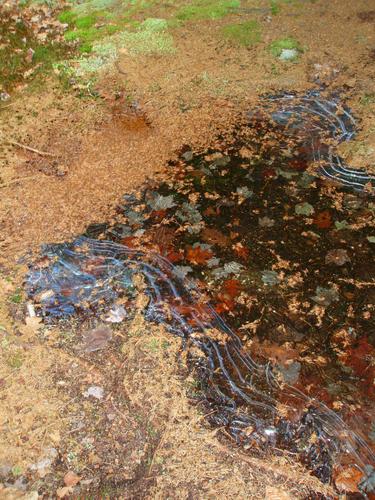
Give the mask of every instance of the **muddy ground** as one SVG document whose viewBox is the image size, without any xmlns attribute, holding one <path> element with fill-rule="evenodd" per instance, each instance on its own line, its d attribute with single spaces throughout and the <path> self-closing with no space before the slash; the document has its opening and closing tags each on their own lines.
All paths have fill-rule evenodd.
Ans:
<svg viewBox="0 0 375 500">
<path fill-rule="evenodd" d="M 312 491 L 328 497 L 331 491 L 297 465 L 289 454 L 256 458 L 242 452 L 206 425 L 201 408 L 194 404 L 195 383 L 188 370 L 179 342 L 160 328 L 145 326 L 140 315 L 127 328 L 116 327 L 107 348 L 94 353 L 82 353 L 82 329 L 70 322 L 47 327 L 36 320 L 26 321 L 27 307 L 22 285 L 27 265 L 42 243 L 63 241 L 81 233 L 89 224 L 108 219 L 124 193 L 137 188 L 147 178 L 161 176 L 168 160 L 174 159 L 185 144 L 196 150 L 213 144 L 218 133 L 230 128 L 261 94 L 278 91 L 317 88 L 323 83 L 334 92 L 341 92 L 362 124 L 361 133 L 344 153 L 352 163 L 374 169 L 375 49 L 375 6 L 371 0 L 247 1 L 214 14 L 200 2 L 190 18 L 183 9 L 193 2 L 145 3 L 131 15 L 138 24 L 149 18 L 170 20 L 168 31 L 173 40 L 173 51 L 132 51 L 121 47 L 113 60 L 87 79 L 62 78 L 62 70 L 56 65 L 43 72 L 27 73 L 29 66 L 22 67 L 16 78 L 0 80 L 2 99 L 0 106 L 1 146 L 0 189 L 0 425 L 0 498 L 76 497 L 114 498 L 306 498 Z M 36 5 L 7 1 L 0 11 L 4 25 L 14 16 L 24 16 L 37 35 L 51 31 L 56 44 L 64 44 L 65 23 L 52 26 L 46 22 L 71 9 L 71 3 L 47 2 Z M 296 60 L 283 62 L 270 48 L 274 41 L 287 39 L 296 40 Z M 258 32 L 243 43 L 241 36 L 230 37 L 224 27 L 255 20 Z M 28 43 L 10 48 L 7 57 L 11 59 L 21 53 L 27 59 Z M 59 58 L 80 48 L 70 44 Z M 7 32 L 0 41 L 1 50 L 7 50 Z"/>
</svg>

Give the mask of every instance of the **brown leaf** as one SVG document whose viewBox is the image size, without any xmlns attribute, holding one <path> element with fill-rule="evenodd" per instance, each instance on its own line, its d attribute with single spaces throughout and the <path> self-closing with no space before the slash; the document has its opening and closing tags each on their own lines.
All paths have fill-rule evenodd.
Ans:
<svg viewBox="0 0 375 500">
<path fill-rule="evenodd" d="M 335 478 L 335 482 L 336 486 L 339 491 L 351 492 L 352 493 L 359 492 L 358 488 L 358 484 L 363 476 L 362 472 L 353 466 L 346 466 L 340 470 Z"/>
<path fill-rule="evenodd" d="M 286 491 L 277 487 L 266 486 L 265 498 L 269 500 L 292 500 L 293 497 Z"/>
<path fill-rule="evenodd" d="M 343 265 L 351 260 L 346 250 L 344 249 L 333 249 L 335 250 L 330 250 L 326 255 L 325 260 L 326 264 L 330 264 L 330 263 L 334 264 L 338 266 L 342 266 Z"/>
<path fill-rule="evenodd" d="M 213 228 L 205 227 L 207 228 L 204 228 L 201 234 L 202 240 L 210 244 L 215 244 L 219 246 L 224 248 L 228 246 L 231 242 L 230 238 L 218 230 Z"/>
<path fill-rule="evenodd" d="M 41 322 L 41 318 L 34 316 L 30 317 L 27 317 L 25 321 L 25 325 L 22 325 L 19 329 L 22 334 L 25 335 L 26 338 L 30 338 L 35 337 L 38 332 L 42 326 Z"/>
<path fill-rule="evenodd" d="M 81 477 L 76 474 L 76 473 L 72 471 L 68 471 L 65 475 L 64 478 L 64 482 L 67 487 L 73 487 L 79 483 L 81 479 Z"/>
<path fill-rule="evenodd" d="M 56 494 L 57 498 L 65 498 L 74 492 L 72 487 L 63 487 L 56 490 Z"/>
<path fill-rule="evenodd" d="M 91 330 L 86 331 L 83 335 L 83 342 L 84 340 L 83 350 L 86 352 L 93 352 L 105 348 L 110 340 L 112 339 L 112 330 L 108 326 L 104 325 L 99 325 L 99 326 Z"/>
</svg>

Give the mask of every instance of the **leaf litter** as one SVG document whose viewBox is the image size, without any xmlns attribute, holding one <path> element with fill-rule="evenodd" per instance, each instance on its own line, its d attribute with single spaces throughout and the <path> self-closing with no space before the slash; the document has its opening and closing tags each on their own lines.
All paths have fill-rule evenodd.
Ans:
<svg viewBox="0 0 375 500">
<path fill-rule="evenodd" d="M 307 427 L 303 416 L 315 411 L 310 398 L 324 402 L 322 417 L 332 424 L 335 410 L 340 409 L 340 417 L 350 422 L 352 413 L 368 422 L 366 430 L 356 428 L 365 439 L 371 422 L 371 394 L 365 390 L 374 373 L 369 363 L 371 347 L 358 332 L 358 342 L 350 345 L 348 358 L 344 355 L 331 356 L 321 341 L 321 333 L 329 326 L 330 332 L 342 325 L 360 331 L 372 316 L 372 305 L 367 303 L 367 314 L 355 324 L 354 306 L 359 307 L 352 290 L 340 282 L 340 275 L 329 264 L 344 270 L 349 263 L 355 276 L 361 277 L 365 271 L 362 264 L 371 250 L 365 244 L 369 227 L 367 223 L 353 230 L 361 214 L 351 210 L 357 195 L 368 206 L 372 198 L 346 191 L 347 171 L 342 171 L 341 185 L 327 188 L 325 181 L 318 179 L 315 187 L 295 187 L 296 176 L 302 175 L 301 161 L 296 162 L 282 152 L 266 168 L 256 147 L 260 147 L 265 158 L 266 141 L 259 146 L 257 140 L 258 128 L 245 124 L 237 130 L 229 144 L 223 140 L 217 154 L 197 153 L 189 156 L 190 160 L 171 162 L 168 181 L 150 182 L 135 196 L 127 195 L 127 204 L 121 206 L 121 216 L 100 234 L 99 240 L 90 239 L 91 227 L 84 236 L 67 245 L 49 246 L 43 258 L 53 259 L 58 250 L 61 264 L 53 263 L 55 284 L 65 266 L 73 266 L 76 280 L 82 269 L 96 280 L 85 288 L 85 299 L 74 293 L 64 293 L 55 287 L 56 295 L 52 304 L 48 296 L 39 306 L 46 317 L 77 315 L 102 315 L 115 299 L 128 297 L 131 303 L 140 284 L 138 277 L 143 276 L 142 290 L 148 298 L 142 306 L 144 318 L 164 325 L 179 336 L 183 332 L 196 346 L 214 342 L 219 364 L 214 373 L 227 397 L 243 397 L 245 382 L 240 368 L 233 360 L 239 353 L 232 351 L 232 331 L 250 323 L 253 337 L 243 337 L 247 363 L 265 363 L 266 377 L 278 382 L 280 403 L 291 406 L 301 427 L 290 428 L 288 438 L 284 436 L 283 417 L 270 424 L 260 409 L 246 414 L 246 405 L 240 403 L 235 425 L 228 409 L 220 400 L 219 407 L 225 414 L 227 431 L 248 449 L 276 446 L 292 447 L 323 481 L 334 481 L 341 464 L 340 455 L 329 449 L 331 442 L 339 447 L 340 433 L 337 429 L 328 438 L 311 415 L 313 424 Z M 40 295 L 40 291 L 49 286 L 50 267 L 38 268 L 37 262 L 29 277 L 29 294 Z M 337 233 L 330 228 L 338 215 L 350 221 L 351 230 L 346 241 L 341 235 L 340 244 L 346 243 L 346 248 L 337 248 Z M 178 257 L 179 265 L 176 269 L 156 254 L 146 252 L 149 247 Z M 333 398 L 326 385 L 332 377 L 343 379 L 343 391 Z M 244 143 L 253 145 L 255 155 L 244 160 L 238 152 Z M 349 446 L 366 456 L 371 453 L 368 443 Z M 265 422 L 261 439 L 256 426 L 248 426 L 249 419 Z M 302 399 L 297 406 L 293 390 L 307 392 L 305 408 Z M 267 134 L 279 136 L 279 127 L 265 121 Z M 353 407 L 352 372 L 357 378 L 357 405 Z M 212 408 L 214 393 L 211 389 L 210 396 L 202 396 L 207 409 Z M 93 346 L 102 346 L 102 336 L 92 330 Z M 349 251 L 355 239 L 362 241 L 355 256 Z M 193 282 L 180 282 L 183 271 L 190 271 Z M 200 324 L 210 324 L 212 317 L 216 327 L 199 332 Z M 348 188 L 363 189 L 363 185 L 352 178 Z M 251 432 L 239 431 L 237 422 L 252 428 Z M 234 372 L 223 368 L 224 360 L 233 364 Z M 330 178 L 331 173 L 329 164 L 323 167 L 324 176 Z M 264 382 L 258 382 L 257 395 L 263 394 Z M 337 200 L 348 201 L 350 206 L 344 210 Z M 278 337 L 273 334 L 275 327 L 287 336 Z M 216 416 L 208 421 L 216 425 L 222 417 Z M 310 164 L 303 151 L 302 156 L 306 169 Z M 142 214 L 133 226 L 133 213 Z M 38 277 L 37 288 L 33 288 L 34 272 Z M 259 226 L 259 216 L 267 218 L 265 224 Z M 281 176 L 274 164 L 283 166 Z M 213 309 L 205 304 L 210 296 Z M 210 362 L 215 366 L 216 361 L 210 353 Z M 263 194 L 266 185 L 269 191 L 266 198 Z M 279 328 L 287 324 L 291 326 L 288 330 Z M 258 304 L 250 300 L 255 294 Z M 166 236 L 169 229 L 174 238 Z"/>
</svg>

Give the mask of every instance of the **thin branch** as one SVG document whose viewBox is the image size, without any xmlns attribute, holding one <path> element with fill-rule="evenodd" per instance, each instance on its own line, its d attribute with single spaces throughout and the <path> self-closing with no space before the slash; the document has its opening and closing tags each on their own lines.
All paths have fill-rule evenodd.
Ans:
<svg viewBox="0 0 375 500">
<path fill-rule="evenodd" d="M 5 188 L 13 184 L 17 183 L 21 181 L 27 180 L 31 180 L 36 178 L 39 176 L 35 176 L 35 175 L 33 176 L 29 176 L 13 179 L 6 183 L 2 184 L 0 184 L 0 189 L 3 188 Z"/>
<path fill-rule="evenodd" d="M 19 143 L 15 141 L 6 141 L 10 144 L 29 151 L 37 154 L 41 156 L 45 156 L 56 157 L 56 155 L 52 153 L 41 151 L 35 148 Z"/>
</svg>

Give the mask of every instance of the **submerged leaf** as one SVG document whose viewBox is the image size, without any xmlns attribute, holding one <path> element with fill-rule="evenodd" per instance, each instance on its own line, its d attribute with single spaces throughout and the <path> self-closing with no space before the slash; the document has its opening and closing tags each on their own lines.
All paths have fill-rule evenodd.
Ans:
<svg viewBox="0 0 375 500">
<path fill-rule="evenodd" d="M 265 270 L 261 272 L 261 276 L 262 282 L 266 285 L 270 285 L 270 286 L 278 284 L 280 280 L 276 271 L 269 270 Z"/>
<path fill-rule="evenodd" d="M 313 301 L 320 305 L 328 306 L 334 301 L 338 301 L 339 297 L 338 293 L 335 289 L 331 288 L 326 288 L 318 286 L 316 289 L 316 295 L 312 297 Z"/>
<path fill-rule="evenodd" d="M 326 264 L 330 264 L 330 263 L 334 264 L 338 266 L 341 266 L 351 261 L 350 257 L 345 249 L 335 249 L 329 251 L 326 256 L 325 259 Z"/>
<path fill-rule="evenodd" d="M 308 203 L 306 202 L 298 204 L 295 207 L 295 213 L 298 215 L 312 215 L 314 212 L 314 207 Z"/>
</svg>

